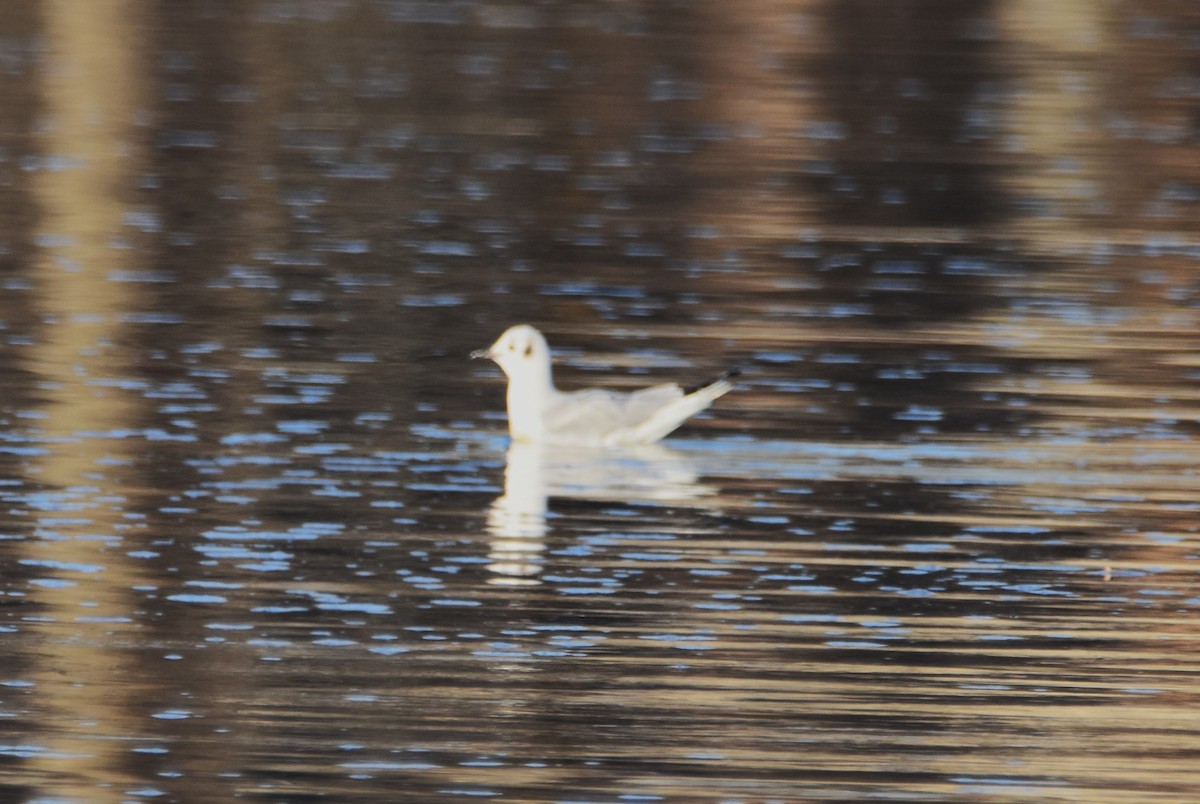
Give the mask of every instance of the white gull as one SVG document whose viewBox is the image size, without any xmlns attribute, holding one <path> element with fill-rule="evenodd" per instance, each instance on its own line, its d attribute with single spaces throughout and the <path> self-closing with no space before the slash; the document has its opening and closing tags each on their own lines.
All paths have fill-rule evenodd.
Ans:
<svg viewBox="0 0 1200 804">
<path fill-rule="evenodd" d="M 550 349 L 543 335 L 532 326 L 521 324 L 507 329 L 490 348 L 471 353 L 472 358 L 488 358 L 496 362 L 508 377 L 507 406 L 510 433 L 515 441 L 578 446 L 604 446 L 643 445 L 658 441 L 734 387 L 728 380 L 739 372 L 732 371 L 704 385 L 685 389 L 674 383 L 656 385 L 629 393 L 598 389 L 565 392 L 555 389 L 552 378 Z"/>
</svg>

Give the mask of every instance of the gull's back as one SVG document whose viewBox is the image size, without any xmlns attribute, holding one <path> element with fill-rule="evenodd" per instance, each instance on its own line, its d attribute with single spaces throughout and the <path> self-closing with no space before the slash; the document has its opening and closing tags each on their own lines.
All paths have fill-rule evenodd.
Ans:
<svg viewBox="0 0 1200 804">
<path fill-rule="evenodd" d="M 598 389 L 557 393 L 544 412 L 545 440 L 552 443 L 594 446 L 636 445 L 656 442 L 677 428 L 688 418 L 709 406 L 712 401 L 733 388 L 724 377 L 689 393 L 676 384 L 661 384 L 629 393 Z"/>
</svg>

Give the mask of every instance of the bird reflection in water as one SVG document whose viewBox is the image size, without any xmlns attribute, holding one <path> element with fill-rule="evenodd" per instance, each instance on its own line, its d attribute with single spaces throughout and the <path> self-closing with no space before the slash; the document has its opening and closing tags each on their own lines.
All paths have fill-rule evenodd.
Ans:
<svg viewBox="0 0 1200 804">
<path fill-rule="evenodd" d="M 632 504 L 678 504 L 707 507 L 704 501 L 715 502 L 716 488 L 699 483 L 699 473 L 691 456 L 657 445 L 610 449 L 593 449 L 543 445 L 538 443 L 512 442 L 506 457 L 504 492 L 489 508 L 486 527 L 492 538 L 489 550 L 489 568 L 494 575 L 490 582 L 499 585 L 538 585 L 545 560 L 549 498 Z"/>
</svg>

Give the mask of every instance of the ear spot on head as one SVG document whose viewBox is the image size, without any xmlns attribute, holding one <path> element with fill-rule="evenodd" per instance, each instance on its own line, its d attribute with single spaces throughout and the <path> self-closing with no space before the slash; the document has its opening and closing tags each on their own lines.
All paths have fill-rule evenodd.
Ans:
<svg viewBox="0 0 1200 804">
<path fill-rule="evenodd" d="M 528 343 L 524 351 L 524 356 L 527 358 L 532 357 L 533 353 L 533 343 Z"/>
</svg>

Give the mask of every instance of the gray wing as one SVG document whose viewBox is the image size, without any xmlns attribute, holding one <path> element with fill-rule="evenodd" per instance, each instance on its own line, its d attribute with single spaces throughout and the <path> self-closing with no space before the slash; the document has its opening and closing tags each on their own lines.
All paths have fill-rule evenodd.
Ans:
<svg viewBox="0 0 1200 804">
<path fill-rule="evenodd" d="M 584 438 L 601 438 L 605 435 L 621 429 L 634 427 L 650 418 L 660 410 L 683 397 L 683 390 L 676 384 L 661 384 L 630 393 L 596 389 L 561 394 L 546 411 L 544 421 L 548 432 L 571 433 Z"/>
</svg>

